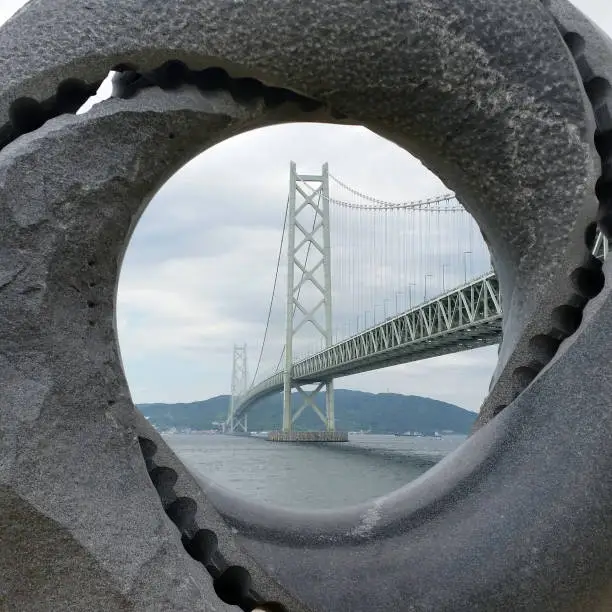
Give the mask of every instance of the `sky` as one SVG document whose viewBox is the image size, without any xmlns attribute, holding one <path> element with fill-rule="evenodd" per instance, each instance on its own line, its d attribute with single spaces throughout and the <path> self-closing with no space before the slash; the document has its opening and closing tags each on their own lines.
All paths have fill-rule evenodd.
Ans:
<svg viewBox="0 0 612 612">
<path fill-rule="evenodd" d="M 294 160 L 300 172 L 316 174 L 327 161 L 331 173 L 361 192 L 392 201 L 407 201 L 435 196 L 448 191 L 437 178 L 403 150 L 361 127 L 296 124 L 258 129 L 223 142 L 194 159 L 166 183 L 147 208 L 132 237 L 121 271 L 118 298 L 118 326 L 120 347 L 130 389 L 135 402 L 190 402 L 230 392 L 233 344 L 247 344 L 251 374 L 259 354 L 269 305 L 289 185 L 289 162 Z M 486 395 L 498 352 L 494 346 L 337 379 L 336 388 L 421 395 L 447 401 L 476 412 Z M 612 3 L 608 0 L 573 0 L 575 4 L 605 31 L 612 35 Z M 271 348 L 264 351 L 264 366 L 275 362 L 278 347 L 282 346 L 282 299 L 274 307 L 269 334 Z M 27 2 L 23 0 L 0 0 L 0 24 Z M 334 296 L 334 311 L 351 312 L 350 297 Z M 439 268 L 429 280 L 429 294 L 442 289 Z M 485 265 L 483 256 L 469 263 L 473 272 Z M 108 83 L 101 88 L 97 101 L 108 96 Z M 462 281 L 459 263 L 453 280 Z M 423 270 L 417 268 L 415 280 L 421 282 Z M 279 286 L 281 297 L 285 290 L 283 277 Z M 397 300 L 392 291 L 387 304 Z"/>
</svg>

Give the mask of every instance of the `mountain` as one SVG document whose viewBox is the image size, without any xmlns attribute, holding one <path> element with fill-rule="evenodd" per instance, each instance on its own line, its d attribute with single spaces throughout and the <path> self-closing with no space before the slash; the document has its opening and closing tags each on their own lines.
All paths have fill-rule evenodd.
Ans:
<svg viewBox="0 0 612 612">
<path fill-rule="evenodd" d="M 452 404 L 424 397 L 386 393 L 376 394 L 340 389 L 336 389 L 335 396 L 336 429 L 343 431 L 369 430 L 373 433 L 391 433 L 409 431 L 428 433 L 435 431 L 448 431 L 465 434 L 469 433 L 477 415 Z M 189 403 L 165 404 L 158 403 L 137 405 L 154 426 L 161 430 L 180 429 L 208 430 L 214 428 L 213 421 L 222 422 L 226 418 L 230 396 L 222 395 L 205 400 Z M 253 406 L 248 415 L 248 426 L 251 431 L 267 431 L 280 429 L 282 421 L 282 394 L 276 394 L 261 400 Z M 295 424 L 295 430 L 322 430 L 324 426 L 312 409 L 306 408 Z M 292 397 L 294 409 L 298 407 L 299 397 L 295 392 Z M 324 406 L 324 393 L 318 399 L 318 406 Z"/>
</svg>

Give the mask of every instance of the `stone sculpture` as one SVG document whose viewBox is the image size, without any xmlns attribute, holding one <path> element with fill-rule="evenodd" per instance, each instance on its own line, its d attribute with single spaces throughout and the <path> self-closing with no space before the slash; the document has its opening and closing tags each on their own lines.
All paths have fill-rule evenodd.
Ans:
<svg viewBox="0 0 612 612">
<path fill-rule="evenodd" d="M 612 457 L 610 453 L 612 379 L 607 340 L 612 330 L 612 302 L 607 272 L 588 253 L 597 225 L 612 232 L 611 116 L 612 42 L 566 0 L 401 0 L 379 3 L 361 0 L 320 3 L 304 0 L 189 0 L 33 0 L 0 29 L 0 535 L 0 610 L 193 610 L 343 611 L 398 610 L 452 612 L 492 610 L 555 611 L 609 610 L 612 606 Z M 134 408 L 123 373 L 114 324 L 115 290 L 123 253 L 137 218 L 161 184 L 197 153 L 241 131 L 286 120 L 361 123 L 414 153 L 449 186 L 477 219 L 488 242 L 501 284 L 505 319 L 498 366 L 475 434 L 456 452 L 405 489 L 346 511 L 303 514 L 256 505 L 193 477 Z M 111 69 L 119 72 L 113 98 L 80 115 L 73 115 Z"/>
</svg>

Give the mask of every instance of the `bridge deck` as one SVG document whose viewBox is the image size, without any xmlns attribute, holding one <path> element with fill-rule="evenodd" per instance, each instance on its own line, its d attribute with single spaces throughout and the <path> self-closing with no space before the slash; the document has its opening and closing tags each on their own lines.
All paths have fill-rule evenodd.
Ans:
<svg viewBox="0 0 612 612">
<path fill-rule="evenodd" d="M 294 364 L 292 379 L 299 383 L 308 383 L 355 374 L 361 372 L 494 344 L 500 342 L 502 313 L 497 278 L 492 271 L 463 285 L 325 349 Z M 280 371 L 256 385 L 237 401 L 236 416 L 242 415 L 259 399 L 282 389 L 284 372 Z"/>
<path fill-rule="evenodd" d="M 297 383 L 307 384 L 350 375 L 362 372 L 462 351 L 498 343 L 501 339 L 502 329 L 502 312 L 498 280 L 492 271 L 465 284 L 327 348 L 294 364 L 292 379 Z M 236 418 L 246 413 L 257 400 L 283 389 L 284 371 L 279 371 L 256 385 L 237 400 Z M 608 240 L 598 232 L 592 251 L 593 255 L 602 260 L 607 259 L 609 248 Z"/>
</svg>

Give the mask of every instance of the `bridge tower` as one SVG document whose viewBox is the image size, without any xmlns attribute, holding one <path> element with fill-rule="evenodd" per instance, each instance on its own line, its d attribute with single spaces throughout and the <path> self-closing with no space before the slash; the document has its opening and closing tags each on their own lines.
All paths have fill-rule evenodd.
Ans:
<svg viewBox="0 0 612 612">
<path fill-rule="evenodd" d="M 329 188 L 328 163 L 323 165 L 321 175 L 297 174 L 296 165 L 292 160 L 290 168 L 290 182 L 288 216 L 288 245 L 287 249 L 288 269 L 286 307 L 286 337 L 283 400 L 283 433 L 290 433 L 296 420 L 309 405 L 324 423 L 327 431 L 335 431 L 334 400 L 333 383 L 331 379 L 319 382 L 313 391 L 307 391 L 292 378 L 295 334 L 307 323 L 311 323 L 318 335 L 322 337 L 324 348 L 333 344 L 332 327 L 332 302 L 330 241 Z M 303 401 L 296 413 L 292 412 L 291 397 L 294 387 Z M 316 402 L 316 394 L 325 388 L 326 405 L 324 415 Z"/>
<path fill-rule="evenodd" d="M 246 392 L 248 385 L 247 349 L 246 345 L 234 345 L 233 354 L 232 381 L 230 402 L 226 427 L 230 433 L 241 430 L 245 433 L 248 431 L 247 426 L 247 415 L 246 413 L 240 417 L 236 417 L 235 410 L 241 395 Z"/>
</svg>

